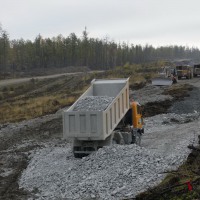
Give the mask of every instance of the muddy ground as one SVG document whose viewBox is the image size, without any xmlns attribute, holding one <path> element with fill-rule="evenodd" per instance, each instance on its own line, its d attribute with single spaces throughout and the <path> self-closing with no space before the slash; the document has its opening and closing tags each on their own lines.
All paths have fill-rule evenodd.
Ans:
<svg viewBox="0 0 200 200">
<path fill-rule="evenodd" d="M 43 147 L 48 143 L 53 143 L 55 146 L 62 142 L 62 121 L 61 112 L 58 113 L 31 120 L 21 122 L 14 124 L 4 124 L 0 125 L 0 199 L 27 199 L 30 197 L 34 197 L 34 192 L 32 193 L 19 189 L 18 180 L 23 170 L 27 167 L 29 160 L 28 155 L 36 149 Z M 142 98 L 142 104 L 144 107 L 144 113 L 146 117 L 153 116 L 159 114 L 173 111 L 177 113 L 184 112 L 190 113 L 191 112 L 200 112 L 199 102 L 200 94 L 200 79 L 196 78 L 192 80 L 182 80 L 176 85 L 169 87 L 157 87 L 149 85 L 142 88 L 132 94 L 139 102 Z M 166 99 L 165 95 L 169 95 Z M 184 109 L 189 105 L 188 109 Z M 158 98 L 159 96 L 163 98 Z"/>
<path fill-rule="evenodd" d="M 1 126 L 0 133 L 0 195 L 0 199 L 26 199 L 31 196 L 27 192 L 20 190 L 17 182 L 22 170 L 26 168 L 28 164 L 28 152 L 37 148 L 40 148 L 44 146 L 44 144 L 57 139 L 61 139 L 62 125 L 61 115 L 50 115 L 44 117 L 22 122 L 17 124 L 6 124 Z"/>
</svg>

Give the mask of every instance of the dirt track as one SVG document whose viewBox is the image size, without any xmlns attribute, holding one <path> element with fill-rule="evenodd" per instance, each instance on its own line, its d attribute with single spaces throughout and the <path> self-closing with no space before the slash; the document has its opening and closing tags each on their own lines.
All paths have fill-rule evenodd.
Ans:
<svg viewBox="0 0 200 200">
<path fill-rule="evenodd" d="M 62 76 L 68 76 L 81 74 L 86 73 L 86 72 L 76 72 L 72 73 L 68 73 L 56 74 L 52 75 L 40 76 L 36 76 L 29 78 L 22 78 L 12 79 L 0 80 L 0 87 L 4 86 L 8 86 L 9 85 L 22 83 L 30 81 L 32 79 L 36 79 L 41 80 L 39 79 L 55 78 Z M 102 71 L 96 71 L 94 72 L 99 73 L 104 72 Z M 91 72 L 87 72 L 88 73 L 93 73 L 94 71 L 89 71 Z"/>
<path fill-rule="evenodd" d="M 29 192 L 22 190 L 18 188 L 18 179 L 21 175 L 22 170 L 26 168 L 28 164 L 28 155 L 35 150 L 44 146 L 50 143 L 56 146 L 63 142 L 61 138 L 62 136 L 62 122 L 61 115 L 57 114 L 57 115 L 44 116 L 44 117 L 32 120 L 26 121 L 16 124 L 8 124 L 0 125 L 0 193 L 0 199 L 26 199 L 34 196 L 34 192 L 30 194 Z M 176 105 L 177 103 L 176 109 L 179 106 L 180 111 L 192 102 L 192 105 L 197 105 L 193 108 L 189 107 L 191 111 L 200 112 L 200 108 L 198 106 L 200 94 L 200 79 L 196 78 L 192 80 L 182 80 L 176 85 L 181 85 L 189 82 L 194 88 L 194 92 L 190 92 L 191 96 L 185 98 L 185 101 L 180 101 L 178 98 L 179 103 L 172 100 L 171 96 L 163 99 L 162 93 L 168 88 L 162 87 L 158 87 L 151 90 L 151 86 L 146 87 L 149 93 L 148 96 L 144 88 L 135 92 L 134 95 L 138 94 L 138 101 L 141 96 L 147 98 L 144 102 L 144 107 L 148 102 L 148 97 L 152 102 L 153 109 L 151 115 L 158 107 L 162 109 L 164 102 L 170 102 L 166 109 L 160 112 L 167 112 L 171 105 Z M 143 144 L 150 147 L 152 144 L 152 148 L 155 145 L 153 139 L 148 140 L 149 134 Z M 157 91 L 155 100 L 153 102 L 150 95 L 155 96 L 155 91 Z M 183 127 L 179 123 L 179 128 L 181 129 L 188 125 L 183 124 Z M 159 126 L 157 126 L 158 131 L 157 132 L 159 136 Z M 157 146 L 159 146 L 159 140 L 157 140 Z M 178 108 L 176 112 L 179 112 Z M 164 142 L 161 139 L 160 142 Z M 35 192 L 37 194 L 37 188 Z M 162 97 L 160 100 L 159 96 Z M 192 119 L 192 121 L 197 119 Z"/>
</svg>

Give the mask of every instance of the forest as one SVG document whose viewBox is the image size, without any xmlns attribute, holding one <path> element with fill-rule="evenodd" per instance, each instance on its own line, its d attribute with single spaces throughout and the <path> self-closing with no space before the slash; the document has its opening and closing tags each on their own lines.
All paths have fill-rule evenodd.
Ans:
<svg viewBox="0 0 200 200">
<path fill-rule="evenodd" d="M 166 60 L 171 61 L 175 59 L 186 59 L 199 60 L 200 56 L 200 50 L 196 47 L 191 48 L 183 46 L 161 46 L 156 48 L 148 44 L 144 46 L 140 45 L 128 44 L 124 42 L 120 43 L 116 43 L 115 41 L 111 41 L 107 38 L 100 39 L 98 38 L 90 38 L 86 28 L 82 33 L 82 37 L 77 37 L 75 33 L 72 33 L 67 36 L 58 35 L 58 36 L 51 38 L 43 38 L 40 34 L 35 37 L 34 41 L 21 39 L 13 40 L 9 40 L 9 33 L 0 26 L 0 72 L 15 71 L 30 71 L 38 68 L 42 69 L 55 68 L 59 68 L 71 66 L 76 67 L 86 66 L 92 70 L 103 69 L 103 70 L 112 69 L 116 66 L 122 66 L 127 63 L 132 64 L 142 63 L 160 60 Z"/>
</svg>

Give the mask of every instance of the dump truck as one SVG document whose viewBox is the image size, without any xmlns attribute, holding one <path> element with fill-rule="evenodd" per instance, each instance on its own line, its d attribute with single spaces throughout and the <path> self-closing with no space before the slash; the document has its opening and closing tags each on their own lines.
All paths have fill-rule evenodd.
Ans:
<svg viewBox="0 0 200 200">
<path fill-rule="evenodd" d="M 200 64 L 195 64 L 193 69 L 193 73 L 194 77 L 196 77 L 200 75 Z"/>
<path fill-rule="evenodd" d="M 178 79 L 182 79 L 180 78 L 184 77 L 187 79 L 189 79 L 193 78 L 193 67 L 189 65 L 178 65 L 177 67 L 176 65 L 177 75 Z"/>
<path fill-rule="evenodd" d="M 177 74 L 176 69 L 174 67 L 168 66 L 164 66 L 166 67 L 162 67 L 155 78 L 152 79 L 152 85 L 163 86 L 168 86 L 174 84 L 172 83 L 177 83 L 177 77 L 176 79 Z"/>
<path fill-rule="evenodd" d="M 66 139 L 73 139 L 73 150 L 74 156 L 79 158 L 88 155 L 93 152 L 104 146 L 114 144 L 128 144 L 135 143 L 140 144 L 141 138 L 141 134 L 144 133 L 142 113 L 141 114 L 142 107 L 138 102 L 134 101 L 130 102 L 129 97 L 129 78 L 125 79 L 113 79 L 109 80 L 103 79 L 95 79 L 92 81 L 90 86 L 68 110 L 64 110 L 63 115 L 63 137 Z"/>
</svg>

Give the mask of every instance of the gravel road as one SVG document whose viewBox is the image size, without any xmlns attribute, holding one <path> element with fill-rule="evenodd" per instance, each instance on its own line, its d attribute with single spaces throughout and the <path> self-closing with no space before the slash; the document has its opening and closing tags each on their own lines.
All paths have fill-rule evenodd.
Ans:
<svg viewBox="0 0 200 200">
<path fill-rule="evenodd" d="M 28 78 L 22 78 L 12 79 L 0 80 L 0 86 L 7 86 L 9 85 L 22 83 L 30 81 L 32 79 L 43 79 L 50 78 L 54 78 L 62 76 L 68 76 L 83 73 L 81 72 L 78 72 L 74 73 L 66 73 L 51 75 L 43 76 L 39 76 Z"/>
</svg>

